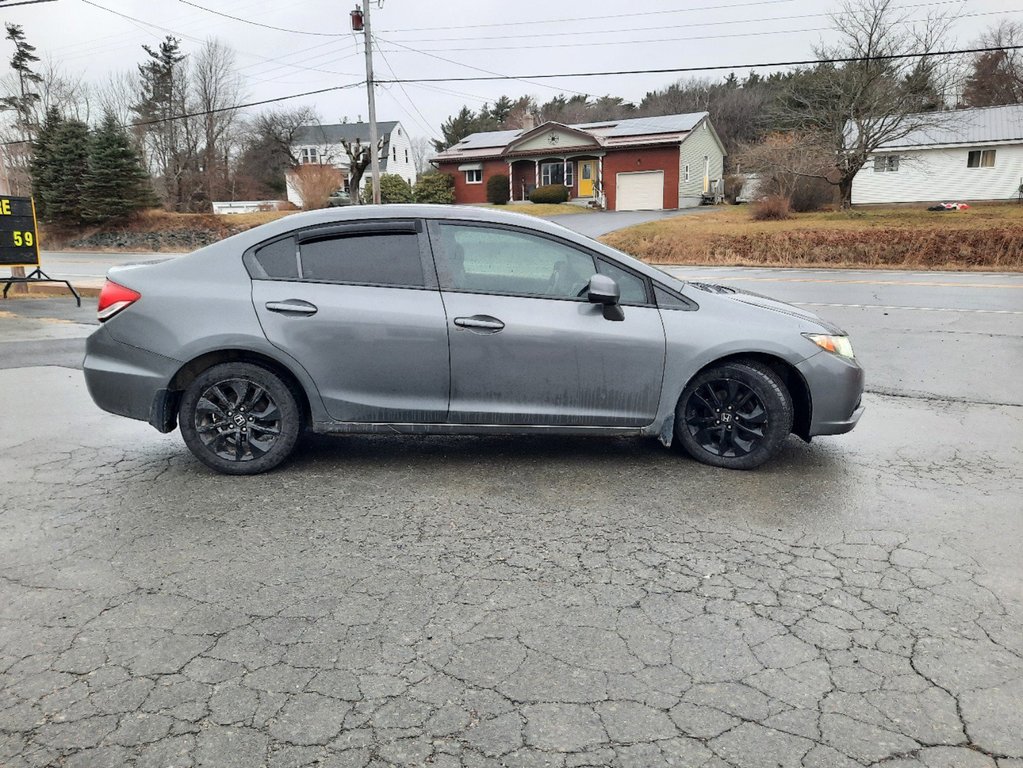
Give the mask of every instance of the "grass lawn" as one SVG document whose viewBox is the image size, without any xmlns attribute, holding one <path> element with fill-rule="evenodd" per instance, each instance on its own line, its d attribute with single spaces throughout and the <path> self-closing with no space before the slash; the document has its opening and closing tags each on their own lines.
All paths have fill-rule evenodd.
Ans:
<svg viewBox="0 0 1023 768">
<path fill-rule="evenodd" d="M 963 212 L 928 212 L 922 204 L 918 207 L 870 208 L 801 214 L 785 221 L 752 222 L 749 206 L 724 206 L 709 212 L 648 223 L 612 233 L 602 238 L 605 243 L 652 263 L 707 265 L 859 267 L 905 269 L 950 269 L 1023 271 L 1023 206 L 1015 204 L 979 205 Z"/>
</svg>

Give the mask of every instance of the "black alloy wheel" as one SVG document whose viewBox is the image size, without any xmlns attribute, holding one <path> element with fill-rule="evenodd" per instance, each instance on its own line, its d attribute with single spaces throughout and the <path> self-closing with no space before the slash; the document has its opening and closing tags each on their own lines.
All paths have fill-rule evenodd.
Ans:
<svg viewBox="0 0 1023 768">
<path fill-rule="evenodd" d="M 294 394 L 276 374 L 260 366 L 244 363 L 230 363 L 215 366 L 197 377 L 184 393 L 179 411 L 179 422 L 185 442 L 194 455 L 213 469 L 230 474 L 254 474 L 266 471 L 276 466 L 290 454 L 298 437 L 301 419 Z"/>
<path fill-rule="evenodd" d="M 676 435 L 687 452 L 699 461 L 716 466 L 737 469 L 751 469 L 761 465 L 773 455 L 791 430 L 793 418 L 791 399 L 781 380 L 770 368 L 754 361 L 740 361 L 725 364 L 699 374 L 684 390 L 676 414 Z"/>
</svg>

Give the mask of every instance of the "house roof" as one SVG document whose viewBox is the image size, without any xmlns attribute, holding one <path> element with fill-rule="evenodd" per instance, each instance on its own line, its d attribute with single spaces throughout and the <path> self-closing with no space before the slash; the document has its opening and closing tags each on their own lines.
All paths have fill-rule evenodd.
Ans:
<svg viewBox="0 0 1023 768">
<path fill-rule="evenodd" d="M 668 140 L 680 141 L 702 121 L 708 117 L 707 111 L 683 114 L 594 122 L 566 125 L 551 121 L 530 129 L 507 130 L 475 133 L 464 138 L 435 157 L 434 160 L 456 160 L 470 158 L 490 157 L 501 154 L 503 150 L 518 139 L 532 133 L 539 133 L 541 128 L 561 127 L 591 135 L 601 147 L 630 146 Z"/>
<path fill-rule="evenodd" d="M 934 113 L 932 124 L 914 131 L 904 137 L 885 144 L 882 148 L 887 149 L 971 144 L 970 145 L 1000 142 L 1023 141 L 1023 104 L 992 107 L 967 109 Z M 925 114 L 917 117 L 929 116 Z"/>
<path fill-rule="evenodd" d="M 369 122 L 355 122 L 327 125 L 303 126 L 296 130 L 292 143 L 297 146 L 310 145 L 338 144 L 342 138 L 348 141 L 358 139 L 365 143 L 369 141 Z M 397 121 L 377 122 L 378 135 L 386 140 L 397 125 Z"/>
</svg>

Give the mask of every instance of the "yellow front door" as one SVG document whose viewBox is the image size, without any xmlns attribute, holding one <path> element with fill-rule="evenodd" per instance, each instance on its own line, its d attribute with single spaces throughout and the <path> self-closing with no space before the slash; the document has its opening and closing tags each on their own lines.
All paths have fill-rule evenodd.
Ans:
<svg viewBox="0 0 1023 768">
<path fill-rule="evenodd" d="M 579 197 L 592 197 L 594 191 L 595 169 L 595 161 L 591 160 L 579 161 Z"/>
</svg>

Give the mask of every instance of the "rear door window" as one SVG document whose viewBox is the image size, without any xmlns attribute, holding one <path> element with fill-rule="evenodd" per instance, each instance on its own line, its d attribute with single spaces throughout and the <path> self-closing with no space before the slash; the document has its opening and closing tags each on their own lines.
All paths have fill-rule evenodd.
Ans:
<svg viewBox="0 0 1023 768">
<path fill-rule="evenodd" d="M 380 232 L 376 233 L 355 233 L 348 235 L 337 235 L 301 242 L 300 249 L 302 279 L 316 281 L 409 287 L 423 287 L 425 283 L 418 235 L 414 232 Z"/>
</svg>

